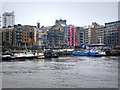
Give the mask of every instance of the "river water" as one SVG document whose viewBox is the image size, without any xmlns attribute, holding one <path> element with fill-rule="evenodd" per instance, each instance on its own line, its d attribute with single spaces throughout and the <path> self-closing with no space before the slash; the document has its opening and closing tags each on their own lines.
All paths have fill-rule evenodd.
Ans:
<svg viewBox="0 0 120 90">
<path fill-rule="evenodd" d="M 69 56 L 65 57 L 62 57 L 50 59 L 35 59 L 29 60 L 31 59 L 21 60 L 14 60 L 7 62 L 2 62 L 2 73 L 3 71 L 2 78 L 2 87 L 5 88 L 118 88 L 118 58 L 120 58 L 116 56 L 102 57 L 95 57 L 77 56 Z"/>
</svg>

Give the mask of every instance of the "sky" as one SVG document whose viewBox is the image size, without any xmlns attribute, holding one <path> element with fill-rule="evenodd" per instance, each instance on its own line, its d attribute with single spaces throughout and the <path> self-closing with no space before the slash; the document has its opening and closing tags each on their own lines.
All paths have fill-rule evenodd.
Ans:
<svg viewBox="0 0 120 90">
<path fill-rule="evenodd" d="M 69 25 L 70 24 L 77 26 L 81 26 L 90 25 L 93 23 L 91 22 L 96 22 L 102 25 L 104 25 L 104 23 L 115 21 L 119 20 L 118 19 L 118 3 L 116 2 L 3 2 L 2 5 L 2 14 L 7 11 L 9 12 L 14 11 L 15 15 L 15 24 L 29 25 L 33 25 L 36 26 L 38 21 L 41 25 L 42 26 L 51 26 L 55 24 L 55 20 L 57 19 L 58 20 L 60 19 L 67 20 L 67 24 Z"/>
</svg>

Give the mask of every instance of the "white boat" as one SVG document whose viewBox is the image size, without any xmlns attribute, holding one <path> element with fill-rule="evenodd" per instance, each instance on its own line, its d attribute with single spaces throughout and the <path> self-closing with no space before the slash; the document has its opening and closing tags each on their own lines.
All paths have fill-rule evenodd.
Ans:
<svg viewBox="0 0 120 90">
<path fill-rule="evenodd" d="M 35 57 L 39 59 L 41 59 L 45 58 L 44 55 L 44 53 L 35 53 Z"/>
<path fill-rule="evenodd" d="M 96 50 L 96 52 L 104 56 L 105 55 L 106 55 L 105 51 L 100 50 Z"/>
<path fill-rule="evenodd" d="M 17 53 L 12 56 L 10 57 L 13 59 L 21 58 L 25 58 L 25 53 Z"/>
<path fill-rule="evenodd" d="M 25 55 L 26 58 L 33 58 L 34 56 L 35 55 L 31 52 L 27 52 Z"/>
<path fill-rule="evenodd" d="M 11 57 L 11 55 L 2 55 L 2 59 L 10 59 Z"/>
<path fill-rule="evenodd" d="M 1 59 L 7 60 L 5 59 L 10 59 L 11 57 L 11 53 L 5 52 L 6 53 L 2 53 L 1 57 L 3 58 Z"/>
</svg>

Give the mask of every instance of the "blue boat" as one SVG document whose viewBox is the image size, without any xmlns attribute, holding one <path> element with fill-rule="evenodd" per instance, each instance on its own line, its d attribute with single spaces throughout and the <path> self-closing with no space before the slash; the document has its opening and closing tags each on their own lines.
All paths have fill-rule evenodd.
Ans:
<svg viewBox="0 0 120 90">
<path fill-rule="evenodd" d="M 71 52 L 72 55 L 85 56 L 104 56 L 104 54 L 102 54 L 95 52 L 88 51 L 86 52 Z"/>
<path fill-rule="evenodd" d="M 80 56 L 78 55 L 83 56 L 87 56 L 88 54 L 89 53 L 85 53 L 77 52 L 71 52 L 72 55 L 76 55 Z"/>
</svg>

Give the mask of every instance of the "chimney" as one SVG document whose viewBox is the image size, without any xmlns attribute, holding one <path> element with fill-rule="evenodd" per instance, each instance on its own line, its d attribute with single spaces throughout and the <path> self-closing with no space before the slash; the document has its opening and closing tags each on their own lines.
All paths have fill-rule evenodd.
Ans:
<svg viewBox="0 0 120 90">
<path fill-rule="evenodd" d="M 40 23 L 38 21 L 37 23 L 37 27 L 39 30 L 40 26 Z"/>
</svg>

